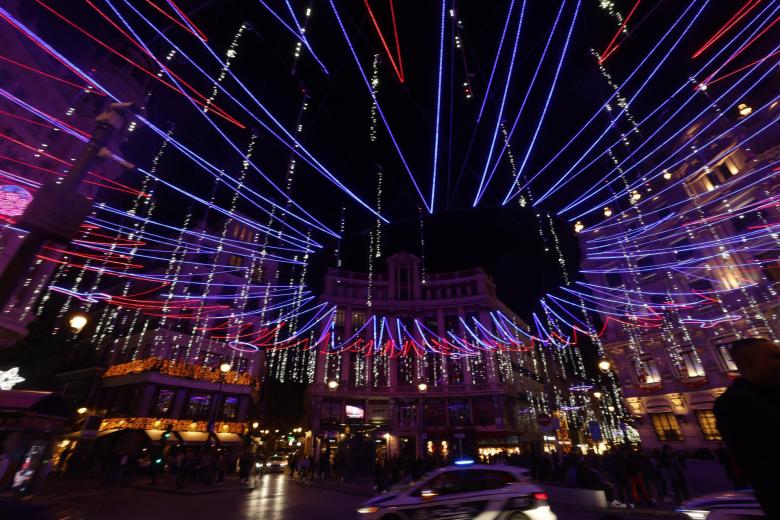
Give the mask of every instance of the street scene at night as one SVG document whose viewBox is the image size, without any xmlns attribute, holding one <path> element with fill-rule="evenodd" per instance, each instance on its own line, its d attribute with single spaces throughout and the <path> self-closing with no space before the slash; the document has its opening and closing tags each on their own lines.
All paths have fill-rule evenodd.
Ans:
<svg viewBox="0 0 780 520">
<path fill-rule="evenodd" d="M 780 0 L 493 0 L 0 0 L 0 520 L 266 519 L 462 520 L 780 519 L 780 28 Z"/>
</svg>

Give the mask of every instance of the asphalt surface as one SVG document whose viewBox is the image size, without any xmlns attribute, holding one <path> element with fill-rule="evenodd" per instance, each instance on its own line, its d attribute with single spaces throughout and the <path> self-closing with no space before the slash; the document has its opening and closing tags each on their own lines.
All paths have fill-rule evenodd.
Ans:
<svg viewBox="0 0 780 520">
<path fill-rule="evenodd" d="M 253 487 L 240 485 L 233 479 L 220 486 L 188 485 L 184 490 L 175 491 L 172 480 L 162 481 L 153 486 L 146 482 L 131 486 L 107 488 L 99 484 L 84 482 L 71 482 L 55 483 L 47 488 L 46 494 L 32 501 L 39 504 L 54 505 L 65 511 L 80 511 L 86 520 L 240 520 L 251 519 L 274 520 L 348 520 L 356 518 L 356 508 L 367 498 L 358 493 L 293 482 L 285 474 L 273 474 L 257 479 Z M 660 517 L 655 515 L 645 515 L 637 511 L 575 511 L 570 508 L 557 508 L 558 520 L 598 520 L 607 519 L 640 520 Z M 670 512 L 664 512 L 667 519 Z"/>
</svg>

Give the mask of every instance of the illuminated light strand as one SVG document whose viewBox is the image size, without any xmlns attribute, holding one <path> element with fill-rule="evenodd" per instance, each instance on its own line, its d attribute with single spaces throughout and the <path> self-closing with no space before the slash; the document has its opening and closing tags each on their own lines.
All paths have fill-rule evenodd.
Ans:
<svg viewBox="0 0 780 520">
<path fill-rule="evenodd" d="M 340 181 L 315 158 L 279 121 L 254 95 L 226 65 L 224 61 L 204 42 L 204 47 L 223 68 L 223 69 L 249 96 L 258 106 L 290 140 L 293 144 L 289 143 L 275 132 L 263 121 L 242 104 L 225 89 L 216 83 L 218 88 L 227 95 L 276 138 L 283 144 L 309 164 L 319 173 L 336 185 L 340 189 L 358 203 L 372 213 L 376 215 L 376 212 Z M 207 73 L 173 43 L 129 2 L 125 0 L 125 4 L 134 12 L 162 38 L 174 48 L 198 70 L 209 78 Z M 293 202 L 294 206 L 314 222 L 304 221 L 326 233 L 335 236 L 334 232 L 322 224 L 297 203 Z M 253 168 L 278 192 L 284 195 L 284 190 L 275 185 L 266 174 L 250 161 Z M 129 24 L 110 2 L 106 2 L 129 30 L 137 37 Z M 237 152 L 241 153 L 232 142 L 208 117 L 207 120 Z M 203 163 L 210 164 L 193 152 L 187 151 Z M 256 192 L 249 190 L 253 194 L 260 196 Z M 138 42 L 146 48 L 139 38 Z M 302 218 L 292 214 L 296 218 L 300 220 Z M 382 215 L 377 216 L 387 221 Z M 157 57 L 151 57 L 157 61 Z M 145 119 L 141 119 L 149 124 Z M 243 189 L 248 189 L 244 185 Z M 152 125 L 153 129 L 157 128 Z"/>
<path fill-rule="evenodd" d="M 710 80 L 714 77 L 725 67 L 735 59 L 776 24 L 780 20 L 780 16 L 778 16 L 766 27 L 758 34 L 738 49 L 707 77 L 702 83 L 702 84 L 706 86 Z"/>
<path fill-rule="evenodd" d="M 76 88 L 88 93 L 101 95 L 105 96 L 105 93 L 94 91 L 91 85 L 80 85 L 45 72 L 30 66 L 11 59 L 0 54 L 0 60 L 14 65 L 29 71 L 59 82 Z"/>
<path fill-rule="evenodd" d="M 665 162 L 660 164 L 657 172 L 651 175 L 644 177 L 649 180 L 640 180 L 642 184 L 652 181 L 662 175 L 664 170 L 672 169 L 678 166 L 698 152 L 694 151 L 668 166 Z M 754 116 L 756 114 L 768 108 L 772 101 L 771 101 L 741 120 L 726 131 L 702 145 L 702 149 L 731 132 Z M 757 135 L 770 127 L 777 119 L 776 119 L 744 139 L 737 145 L 731 147 L 724 152 L 719 153 L 716 157 L 708 161 L 708 163 L 716 162 L 735 150 L 739 146 L 749 141 Z M 629 193 L 639 185 L 636 181 L 612 196 L 607 202 L 608 203 L 625 194 Z M 682 183 L 685 179 L 680 179 L 664 188 L 655 195 L 658 196 Z M 604 205 L 595 206 L 584 212 L 569 220 L 574 220 L 580 217 L 598 210 Z M 629 209 L 614 214 L 608 219 L 617 219 Z M 640 205 L 645 203 L 648 199 L 636 201 L 635 205 Z M 671 157 L 684 148 L 684 146 L 678 149 Z M 691 143 L 690 139 L 687 144 Z"/>
<path fill-rule="evenodd" d="M 697 228 L 690 229 L 692 225 L 697 223 L 706 222 L 702 220 L 699 222 L 693 222 L 686 225 L 684 230 L 678 231 L 673 229 L 647 235 L 645 230 L 640 230 L 649 243 L 660 241 L 666 242 L 682 235 L 686 235 L 691 232 L 699 229 Z M 725 183 L 716 189 L 723 189 L 725 193 L 736 195 L 749 189 L 765 181 L 765 177 L 762 176 L 753 182 L 744 187 L 738 192 L 728 191 L 732 183 L 739 179 L 731 179 L 729 183 Z M 743 179 L 753 175 L 757 175 L 768 169 L 780 164 L 780 160 L 764 166 L 750 173 L 746 173 Z M 606 241 L 604 244 L 588 248 L 587 254 L 591 257 L 591 251 L 601 248 L 609 247 L 613 245 Z M 686 211 L 678 214 L 674 214 L 675 217 L 681 217 L 694 211 L 694 209 L 690 209 Z M 704 206 L 721 202 L 721 198 L 715 198 L 705 204 Z M 598 240 L 610 240 L 615 241 L 620 238 L 613 235 Z M 702 193 L 689 199 L 696 202 L 699 197 L 710 194 L 710 191 L 706 194 Z M 723 220 L 732 218 L 732 216 L 738 216 L 742 213 L 727 213 L 727 215 Z M 743 210 L 746 212 L 758 209 L 764 207 L 752 208 L 748 206 Z M 674 207 L 688 202 L 687 198 L 686 200 L 675 202 Z M 685 250 L 686 248 L 677 247 L 676 250 Z M 614 225 L 625 225 L 622 223 L 615 223 Z M 697 248 L 690 247 L 691 251 Z M 772 205 L 777 204 L 773 200 Z M 716 215 L 715 219 L 720 217 Z M 604 253 L 595 253 L 599 255 Z"/>
<path fill-rule="evenodd" d="M 613 100 L 616 95 L 614 92 L 604 103 L 580 128 L 553 156 L 549 161 L 532 176 L 531 181 L 539 176 L 569 148 L 569 147 L 601 113 L 604 109 L 606 104 Z M 682 14 L 677 18 L 675 22 L 659 40 L 621 84 L 620 89 L 623 89 L 626 85 L 639 71 L 645 63 L 655 52 L 666 39 L 675 27 L 695 4 L 695 2 L 690 2 Z"/>
<path fill-rule="evenodd" d="M 689 30 L 704 10 L 710 0 L 705 0 L 701 7 L 692 18 L 681 34 L 672 44 L 670 48 L 651 72 L 647 75 L 642 83 L 637 89 L 621 110 L 613 119 L 616 121 L 628 110 L 630 106 L 637 98 L 666 61 L 682 40 L 684 36 Z M 572 172 L 598 144 L 614 126 L 609 124 L 605 129 L 596 139 L 579 157 L 574 163 L 544 194 L 537 198 L 537 204 L 541 203 L 554 193 L 557 189 Z M 671 33 L 672 29 L 684 18 L 684 12 L 671 27 L 667 34 Z M 689 8 L 695 4 L 692 2 Z"/>
<path fill-rule="evenodd" d="M 559 215 L 571 209 L 580 203 L 590 198 L 595 194 L 609 186 L 613 181 L 604 186 L 601 184 L 605 181 L 627 161 L 632 157 L 641 149 L 682 111 L 689 103 L 695 99 L 695 95 L 691 95 L 685 102 L 680 104 L 674 112 L 669 116 L 655 129 L 651 135 L 642 140 L 638 146 L 611 170 L 592 186 L 571 203 L 560 210 Z M 673 140 L 681 130 L 690 125 L 711 108 L 717 106 L 717 102 L 724 98 L 733 90 L 749 77 L 749 73 L 744 76 L 730 88 L 724 92 L 696 115 L 680 127 L 680 129 L 654 148 L 643 157 L 635 161 L 625 172 L 631 171 L 650 158 L 656 152 L 669 142 Z M 603 152 L 573 175 L 572 179 L 584 171 L 598 160 L 605 152 Z M 751 84 L 748 90 L 758 85 L 767 75 L 769 71 Z M 649 117 L 642 120 L 639 124 L 645 123 Z M 710 122 L 705 129 L 714 123 Z M 763 58 L 765 59 L 771 56 L 771 54 Z M 760 60 L 753 65 L 764 61 Z M 755 68 L 751 73 L 759 69 Z M 701 134 L 703 130 L 696 133 Z"/>
<path fill-rule="evenodd" d="M 285 0 L 285 3 L 292 18 L 300 34 L 300 39 L 306 47 L 312 56 L 319 65 L 323 72 L 326 76 L 330 74 L 326 66 L 319 59 L 316 54 L 313 50 L 308 40 L 305 35 L 306 28 L 300 24 L 290 3 L 289 0 Z M 310 7 L 308 12 L 307 10 L 307 16 L 310 11 Z"/>
<path fill-rule="evenodd" d="M 756 60 L 733 71 L 717 78 L 709 80 L 708 85 L 710 86 L 718 82 L 726 79 L 732 76 L 749 68 L 758 63 L 762 62 L 768 58 L 775 55 L 780 51 L 777 50 L 772 52 L 763 58 Z"/>
<path fill-rule="evenodd" d="M 14 27 L 71 70 L 75 71 L 80 77 L 89 78 L 82 71 L 66 58 L 55 50 L 26 27 L 9 15 L 7 11 L 0 7 L 0 17 L 11 23 Z M 204 167 L 204 164 L 208 164 L 213 170 L 212 174 L 216 176 L 220 176 L 219 170 L 214 166 L 204 160 L 179 143 L 175 140 L 168 136 L 147 119 L 139 117 L 146 125 L 165 139 L 169 140 L 175 146 L 207 171 L 210 169 Z M 198 198 L 186 191 L 158 178 L 155 179 L 163 183 L 179 192 L 197 200 L 199 202 L 203 203 L 202 199 Z M 107 90 L 91 79 L 89 81 L 94 82 L 99 88 L 116 101 L 120 101 L 116 97 L 110 94 Z M 312 225 L 330 234 L 334 233 L 320 224 L 309 223 Z M 50 122 L 57 125 L 61 124 L 55 119 L 49 118 Z M 295 218 L 308 222 L 300 216 L 292 214 Z M 273 202 L 261 196 L 259 197 L 273 205 Z M 143 174 L 150 175 L 146 171 L 139 169 Z M 221 212 L 225 211 L 220 208 L 214 208 Z M 62 129 L 65 129 L 67 125 L 64 123 Z M 87 141 L 82 135 L 81 140 Z M 302 211 L 308 215 L 303 209 Z"/>
<path fill-rule="evenodd" d="M 444 51 L 445 27 L 447 0 L 442 0 L 441 9 L 439 57 L 437 86 L 436 103 L 435 130 L 434 138 L 433 165 L 431 188 L 430 204 L 427 208 L 429 213 L 433 213 L 435 205 L 436 188 L 439 157 L 441 106 L 443 73 Z"/>
<path fill-rule="evenodd" d="M 61 129 L 67 133 L 76 137 L 88 138 L 89 134 L 81 130 L 38 109 L 18 98 L 9 92 L 1 88 L 0 89 L 0 94 L 7 100 L 23 108 L 29 112 L 51 123 L 57 129 Z"/>
<path fill-rule="evenodd" d="M 608 236 L 593 238 L 589 240 L 589 244 L 598 244 L 594 246 L 589 246 L 589 250 L 609 246 L 608 241 L 615 241 L 615 235 L 606 235 Z M 764 170 L 775 167 L 780 164 L 780 160 L 772 163 L 765 165 L 758 169 L 744 174 L 743 179 L 763 172 Z M 592 231 L 599 231 L 609 228 L 619 226 L 623 226 L 626 221 L 625 218 L 623 222 L 616 221 L 598 226 L 590 229 Z M 721 189 L 728 190 L 730 186 L 739 180 L 735 178 L 732 178 L 722 185 L 713 190 L 714 191 Z M 665 208 L 671 208 L 685 204 L 689 201 L 682 200 L 670 204 Z M 759 177 L 755 182 L 745 186 L 744 190 L 763 182 L 763 177 Z M 660 224 L 670 218 L 678 216 L 676 213 L 671 213 L 668 217 L 660 219 L 656 224 Z M 663 211 L 659 209 L 645 213 L 647 215 L 653 215 Z M 706 204 L 720 203 L 720 199 L 714 199 Z M 694 210 L 688 210 L 678 215 L 682 216 Z M 706 195 L 703 193 L 691 198 L 697 198 Z M 637 230 L 644 233 L 652 228 L 646 229 Z M 633 220 L 637 217 L 628 217 L 628 222 Z M 606 245 L 597 245 L 602 242 L 607 243 Z M 766 200 L 773 200 L 771 196 Z M 778 171 L 774 169 L 771 171 Z"/>
<path fill-rule="evenodd" d="M 476 120 L 478 123 L 481 119 L 489 96 L 492 83 L 497 66 L 503 46 L 507 30 L 511 19 L 511 15 L 515 4 L 515 0 L 510 0 L 509 8 L 506 17 L 495 58 L 492 66 L 487 85 L 486 84 L 485 93 Z"/>
<path fill-rule="evenodd" d="M 77 76 L 88 84 L 92 84 L 93 80 L 87 75 L 81 72 L 66 60 L 63 60 L 61 56 L 32 32 L 19 22 L 6 10 L 0 6 L 0 17 L 13 27 L 18 30 L 35 44 Z"/>
<path fill-rule="evenodd" d="M 674 115 L 681 112 L 688 103 L 696 99 L 694 95 L 689 95 L 688 99 L 684 103 L 679 103 L 673 115 L 669 117 L 665 117 L 661 124 L 656 128 L 650 136 L 642 140 L 629 156 L 623 159 L 623 163 L 635 154 L 668 124 L 673 120 Z M 658 113 L 681 92 L 686 91 L 691 82 L 685 81 L 674 93 L 661 103 L 657 105 L 653 111 L 636 124 L 637 128 L 649 121 L 654 115 Z M 739 32 L 693 75 L 697 75 L 712 63 L 752 25 L 755 20 L 753 20 Z M 586 165 L 582 167 L 571 177 L 562 184 L 561 187 L 569 182 L 595 163 L 600 158 L 609 152 L 610 148 L 625 139 L 620 137 Z M 625 81 L 622 86 L 614 86 L 615 96 L 619 95 L 620 89 L 625 85 Z M 599 183 L 598 181 L 584 193 L 586 194 L 593 190 Z M 767 5 L 761 14 L 769 10 L 772 5 Z M 568 210 L 568 206 L 560 212 Z M 609 173 L 613 173 L 617 167 Z M 598 67 L 603 68 L 602 64 Z"/>
<path fill-rule="evenodd" d="M 617 193 L 613 193 L 611 197 L 604 202 L 604 205 L 608 204 L 625 194 L 637 189 L 643 184 L 657 178 L 670 168 L 674 168 L 698 152 L 694 151 L 685 156 L 680 160 L 669 166 L 664 162 L 661 163 L 662 166 L 659 172 L 651 177 L 647 181 L 647 175 L 641 179 L 630 184 L 626 183 L 626 188 Z M 718 122 L 717 117 L 702 128 L 697 131 L 696 134 L 686 141 L 686 143 L 675 150 L 672 154 L 668 155 L 666 160 L 669 160 L 682 151 L 697 137 L 714 124 Z M 598 210 L 599 206 L 594 206 L 586 211 L 570 219 L 571 221 Z M 714 139 L 710 140 L 707 145 L 711 144 L 729 133 L 724 131 Z M 597 193 L 602 191 L 603 186 L 587 196 L 583 198 L 582 202 L 590 198 Z M 770 69 L 752 86 L 755 86 L 767 76 L 774 71 Z M 681 179 L 661 191 L 658 195 L 664 192 L 669 188 L 679 185 L 683 179 Z M 672 139 L 670 137 L 650 153 L 654 153 Z M 639 163 L 635 163 L 626 170 L 626 172 L 630 171 Z M 729 128 L 733 130 L 743 122 L 744 120 Z M 605 185 L 610 186 L 616 180 L 613 180 Z M 614 217 L 620 217 L 625 212 L 622 212 Z M 734 101 L 731 106 L 737 105 L 737 101 Z M 766 108 L 771 103 L 767 103 L 763 108 Z M 744 144 L 750 139 L 743 141 Z M 648 158 L 644 157 L 641 162 Z M 735 149 L 731 147 L 731 152 Z M 712 106 L 716 106 L 713 102 Z"/>
<path fill-rule="evenodd" d="M 315 60 L 326 75 L 329 75 L 328 70 L 324 64 L 309 45 L 309 44 L 303 33 L 295 30 L 276 13 L 264 0 L 259 0 L 260 4 L 273 15 L 276 20 L 284 27 L 299 41 L 305 45 Z M 296 26 L 299 26 L 296 19 Z"/>
<path fill-rule="evenodd" d="M 400 83 L 404 83 L 405 81 L 401 59 L 400 46 L 398 38 L 397 28 L 394 11 L 393 0 L 389 0 L 396 50 L 398 60 L 397 64 L 392 52 L 391 52 L 373 11 L 368 0 L 364 0 L 364 4 L 368 12 L 374 27 L 379 37 L 383 47 L 398 78 Z"/>
<path fill-rule="evenodd" d="M 150 77 L 177 92 L 196 103 L 203 104 L 203 102 L 192 99 L 181 87 L 176 87 L 162 79 L 159 75 L 152 72 L 113 48 L 50 6 L 46 4 L 41 0 L 35 0 L 36 2 L 58 18 L 72 27 L 111 53 L 121 58 Z M 241 128 L 246 128 L 243 124 L 219 108 L 215 107 L 215 113 L 221 117 Z M 121 29 L 108 17 L 90 0 L 85 0 L 87 4 L 97 12 L 111 25 L 121 32 Z M 200 98 L 206 100 L 205 96 L 199 92 L 190 85 L 177 77 L 181 83 L 185 85 L 196 95 Z M 161 65 L 161 67 L 169 73 L 175 76 L 173 72 Z"/>
<path fill-rule="evenodd" d="M 177 14 L 185 23 L 192 31 L 196 32 L 202 42 L 207 42 L 207 37 L 175 3 L 171 0 L 166 0 L 168 4 Z"/>
<path fill-rule="evenodd" d="M 762 1 L 760 0 L 749 0 L 743 4 L 737 12 L 709 39 L 691 56 L 691 59 L 696 59 L 724 35 L 756 6 Z"/>
<path fill-rule="evenodd" d="M 185 30 L 192 35 L 198 38 L 202 38 L 207 42 L 205 35 L 201 35 L 195 32 L 189 27 L 184 24 L 180 21 L 168 13 L 151 0 L 146 0 L 147 4 L 151 6 L 172 22 Z"/>
<path fill-rule="evenodd" d="M 504 141 L 502 150 L 497 156 L 494 164 L 489 175 L 488 182 L 492 179 L 504 154 L 511 155 L 510 143 L 531 93 L 535 84 L 550 45 L 552 41 L 566 1 L 562 1 L 561 5 L 557 13 L 548 37 L 546 43 L 526 92 L 511 129 L 507 132 L 502 123 L 503 133 L 504 131 L 503 141 Z M 511 156 L 510 162 L 512 169 L 513 177 L 516 185 L 520 178 L 518 174 L 515 159 Z"/>
<path fill-rule="evenodd" d="M 562 66 L 575 24 L 582 0 L 578 0 L 575 9 L 561 53 L 552 82 L 549 89 L 541 115 L 538 119 L 531 141 L 527 147 L 525 156 L 518 169 L 518 178 L 522 176 L 525 167 L 528 161 L 542 126 L 553 94 L 557 83 Z M 513 197 L 511 184 L 509 191 L 502 202 L 503 206 Z M 541 200 L 537 199 L 536 204 L 540 204 Z M 526 186 L 530 183 L 530 179 L 526 184 Z"/>
<path fill-rule="evenodd" d="M 491 162 L 496 142 L 503 118 L 506 101 L 511 83 L 517 52 L 525 14 L 526 1 L 523 0 L 520 10 L 517 27 L 507 73 L 507 77 L 504 86 L 495 125 L 493 132 L 491 141 L 477 192 L 471 206 L 475 207 L 479 202 L 488 186 L 490 179 L 486 179 L 487 175 L 487 171 Z"/>
<path fill-rule="evenodd" d="M 381 107 L 376 97 L 373 93 L 370 82 L 365 74 L 351 41 L 333 0 L 329 0 L 330 5 L 356 65 L 361 76 L 372 98 L 377 106 L 377 110 L 390 137 L 394 147 L 400 158 L 408 175 L 412 182 L 417 193 L 428 211 L 433 210 L 428 205 L 427 201 L 418 184 L 393 133 Z"/>
<path fill-rule="evenodd" d="M 602 53 L 599 62 L 601 64 L 619 47 L 614 45 L 619 35 L 626 30 L 626 26 L 629 20 L 633 15 L 640 4 L 641 0 L 637 0 L 632 8 L 623 20 L 618 30 Z"/>
</svg>

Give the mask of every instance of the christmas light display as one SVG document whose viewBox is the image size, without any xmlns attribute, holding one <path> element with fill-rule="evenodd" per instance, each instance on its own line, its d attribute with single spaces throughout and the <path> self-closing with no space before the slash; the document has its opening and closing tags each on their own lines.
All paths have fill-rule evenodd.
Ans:
<svg viewBox="0 0 780 520">
<path fill-rule="evenodd" d="M 10 390 L 17 384 L 26 380 L 19 375 L 19 367 L 14 367 L 7 370 L 0 370 L 0 390 Z"/>
<path fill-rule="evenodd" d="M 483 67 L 486 76 L 472 81 L 463 45 L 463 24 L 471 21 L 448 0 L 429 10 L 435 37 L 428 74 L 410 76 L 412 59 L 401 7 L 388 0 L 386 17 L 368 0 L 356 7 L 370 26 L 368 36 L 359 40 L 344 7 L 330 0 L 316 19 L 291 1 L 275 6 L 260 0 L 256 9 L 295 42 L 293 55 L 284 58 L 300 88 L 274 98 L 274 111 L 265 92 L 243 79 L 246 47 L 258 44 L 249 23 L 236 23 L 220 51 L 209 37 L 207 24 L 197 24 L 175 2 L 86 1 L 97 23 L 93 31 L 79 24 L 72 10 L 36 0 L 34 6 L 83 43 L 120 62 L 154 86 L 151 95 L 173 100 L 209 138 L 199 143 L 165 125 L 166 108 L 137 117 L 129 138 L 153 141 L 157 152 L 118 180 L 95 167 L 84 180 L 97 192 L 93 209 L 72 244 L 43 248 L 24 281 L 23 318 L 61 301 L 59 316 L 78 306 L 95 313 L 96 339 L 126 358 L 111 369 L 118 374 L 150 369 L 213 381 L 195 370 L 205 345 L 221 349 L 228 360 L 256 362 L 263 350 L 273 378 L 312 382 L 316 356 L 328 357 L 321 383 L 352 380 L 361 388 L 387 388 L 394 377 L 435 392 L 444 380 L 481 384 L 493 378 L 509 382 L 518 366 L 541 378 L 571 380 L 549 392 L 528 395 L 533 413 L 559 413 L 565 422 L 577 427 L 604 416 L 608 438 L 629 435 L 616 374 L 589 374 L 576 341 L 587 335 L 601 358 L 611 330 L 623 335 L 631 364 L 649 386 L 646 337 L 660 338 L 674 370 L 692 384 L 705 375 L 696 345 L 702 332 L 738 337 L 759 333 L 777 341 L 774 275 L 778 245 L 778 195 L 773 191 L 780 161 L 764 144 L 779 121 L 777 95 L 759 96 L 776 69 L 779 46 L 763 44 L 779 20 L 780 5 L 752 0 L 731 11 L 715 28 L 703 27 L 710 0 L 663 7 L 670 15 L 648 44 L 628 41 L 646 5 L 637 0 L 618 13 L 613 2 L 598 3 L 618 23 L 604 35 L 589 35 L 588 50 L 576 48 L 587 14 L 579 1 L 562 1 L 538 16 L 525 2 L 506 1 Z M 460 156 L 462 174 L 470 171 L 468 200 L 476 208 L 489 198 L 533 210 L 544 254 L 557 264 L 563 284 L 542 297 L 526 328 L 499 311 L 456 316 L 441 330 L 431 321 L 378 312 L 349 316 L 331 302 L 318 302 L 309 290 L 312 255 L 335 242 L 336 270 L 342 269 L 341 246 L 349 206 L 350 229 L 369 230 L 367 307 L 375 309 L 385 226 L 404 203 L 388 203 L 388 191 L 401 177 L 417 198 L 402 217 L 419 219 L 422 285 L 430 285 L 426 269 L 424 214 L 443 210 L 453 198 L 442 176 Z M 318 79 L 345 74 L 327 69 L 333 47 L 348 54 L 344 67 L 359 75 L 355 88 L 369 100 L 370 183 L 359 183 L 324 164 L 316 135 L 307 135 L 310 108 L 330 110 L 320 85 L 303 85 L 303 64 L 309 59 Z M 8 68 L 83 98 L 119 101 L 120 91 L 2 7 L 0 20 L 44 60 L 32 67 L 9 54 L 0 56 Z M 22 214 L 45 176 L 62 181 L 74 158 L 5 130 L 0 211 L 9 223 Z M 56 106 L 9 88 L 0 90 L 0 117 L 11 124 L 48 131 L 78 148 L 90 135 L 76 119 L 83 107 L 75 101 Z M 610 90 L 590 116 L 559 130 L 563 145 L 542 146 L 566 84 L 564 74 L 574 52 L 592 56 L 592 71 Z M 382 105 L 419 78 L 428 77 L 427 98 L 413 100 L 426 111 L 428 141 L 419 157 L 409 157 L 403 119 Z M 484 84 L 480 107 L 472 106 L 472 141 L 464 158 L 453 152 L 452 113 L 457 109 L 444 83 L 455 81 L 454 54 L 463 56 L 465 98 Z M 320 202 L 327 209 L 342 208 L 339 223 L 301 196 L 306 184 L 296 179 L 313 174 L 335 190 Z M 556 215 L 565 218 L 582 246 L 583 266 L 579 273 L 564 255 Z M 539 22 L 546 29 L 539 42 L 530 41 L 528 24 Z M 185 182 L 172 164 L 182 162 L 199 182 Z M 159 210 L 170 201 L 182 209 L 176 220 Z M 647 101 L 662 76 L 671 80 L 653 102 Z M 35 279 L 33 271 L 47 267 L 55 272 L 50 278 Z M 177 349 L 178 362 L 164 365 L 168 347 Z M 325 53 L 313 25 L 332 40 Z M 669 65 L 677 60 L 686 63 L 685 73 Z M 589 390 L 599 387 L 600 398 L 593 402 Z M 2 233 L 20 233 L 8 225 Z"/>
<path fill-rule="evenodd" d="M 0 215 L 14 217 L 22 215 L 26 207 L 32 200 L 33 196 L 27 189 L 14 185 L 2 185 L 0 188 Z"/>
</svg>

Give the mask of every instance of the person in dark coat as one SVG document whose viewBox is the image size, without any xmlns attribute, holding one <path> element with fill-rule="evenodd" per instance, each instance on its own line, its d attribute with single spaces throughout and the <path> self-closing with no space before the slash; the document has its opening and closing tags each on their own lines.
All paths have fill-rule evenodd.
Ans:
<svg viewBox="0 0 780 520">
<path fill-rule="evenodd" d="M 780 435 L 780 349 L 771 341 L 759 337 L 735 341 L 731 348 L 731 356 L 742 375 L 715 401 L 714 410 L 718 428 L 740 473 L 752 485 L 757 500 L 768 518 L 780 518 L 780 448 L 778 442 Z"/>
</svg>

